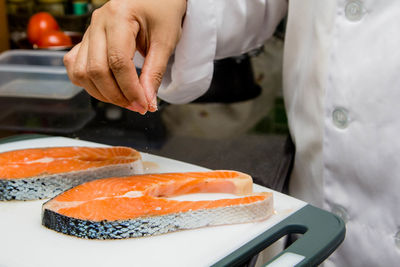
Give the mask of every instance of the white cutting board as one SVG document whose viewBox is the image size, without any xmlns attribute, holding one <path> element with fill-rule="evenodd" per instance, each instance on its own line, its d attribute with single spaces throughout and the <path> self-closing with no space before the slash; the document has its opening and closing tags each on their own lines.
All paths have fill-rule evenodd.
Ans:
<svg viewBox="0 0 400 267">
<path fill-rule="evenodd" d="M 262 222 L 212 227 L 176 232 L 158 236 L 120 240 L 87 240 L 61 234 L 41 226 L 41 206 L 46 200 L 19 202 L 15 201 L 7 202 L 0 202 L 0 267 L 71 267 L 86 266 L 105 267 L 115 266 L 119 267 L 148 266 L 210 266 L 239 248 L 288 216 L 306 205 L 306 203 L 291 197 L 255 184 L 254 191 L 273 191 L 275 213 L 272 217 Z M 35 147 L 64 146 L 106 146 L 101 144 L 61 137 L 49 137 L 15 142 L 0 145 L 0 152 L 11 150 Z M 145 153 L 141 153 L 147 172 L 169 172 L 202 171 L 207 169 L 197 166 Z M 201 193 L 201 198 L 214 199 L 225 195 L 212 194 L 208 196 Z M 187 199 L 196 199 L 196 195 L 192 195 Z"/>
</svg>

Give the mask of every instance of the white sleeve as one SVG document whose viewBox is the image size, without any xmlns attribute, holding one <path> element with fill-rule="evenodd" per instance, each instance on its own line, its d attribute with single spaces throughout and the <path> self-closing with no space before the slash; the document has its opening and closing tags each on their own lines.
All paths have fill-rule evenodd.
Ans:
<svg viewBox="0 0 400 267">
<path fill-rule="evenodd" d="M 213 73 L 213 60 L 239 55 L 261 46 L 274 32 L 277 25 L 286 14 L 287 6 L 287 0 L 188 0 L 186 16 L 184 21 L 182 35 L 177 47 L 165 74 L 158 92 L 158 96 L 169 103 L 180 104 L 191 102 L 205 93 L 210 85 Z"/>
</svg>

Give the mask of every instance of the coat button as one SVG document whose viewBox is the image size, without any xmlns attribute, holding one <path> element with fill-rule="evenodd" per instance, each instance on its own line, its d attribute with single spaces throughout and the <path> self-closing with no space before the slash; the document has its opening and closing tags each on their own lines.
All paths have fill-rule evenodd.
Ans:
<svg viewBox="0 0 400 267">
<path fill-rule="evenodd" d="M 348 20 L 353 21 L 357 21 L 361 20 L 364 14 L 363 9 L 363 4 L 358 0 L 351 0 L 347 2 L 345 6 L 345 15 Z"/>
<path fill-rule="evenodd" d="M 400 229 L 395 235 L 394 237 L 395 243 L 398 249 L 400 249 Z"/>
<path fill-rule="evenodd" d="M 342 108 L 335 108 L 332 114 L 332 119 L 335 126 L 339 128 L 343 129 L 347 127 L 349 122 L 348 113 L 346 109 Z"/>
<path fill-rule="evenodd" d="M 344 221 L 344 223 L 347 223 L 349 219 L 349 217 L 347 211 L 343 206 L 339 205 L 333 205 L 331 211 L 332 213 L 336 215 Z"/>
</svg>

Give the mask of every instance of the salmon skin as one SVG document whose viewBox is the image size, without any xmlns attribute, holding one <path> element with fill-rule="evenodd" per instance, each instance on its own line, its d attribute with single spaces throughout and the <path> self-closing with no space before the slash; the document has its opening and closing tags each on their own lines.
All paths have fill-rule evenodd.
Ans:
<svg viewBox="0 0 400 267">
<path fill-rule="evenodd" d="M 187 229 L 218 225 L 252 222 L 267 219 L 273 212 L 273 200 L 272 193 L 252 193 L 252 179 L 249 175 L 234 171 L 210 171 L 205 172 L 171 173 L 138 175 L 129 177 L 100 179 L 82 184 L 62 193 L 42 205 L 42 225 L 58 232 L 82 238 L 93 239 L 117 239 L 150 236 Z M 238 195 L 237 198 L 220 199 L 216 200 L 186 201 L 173 200 L 168 197 L 192 193 L 208 193 L 229 193 Z"/>
<path fill-rule="evenodd" d="M 103 148 L 97 147 L 54 147 L 50 148 L 37 148 L 11 151 L 0 153 L 0 200 L 32 200 L 37 199 L 50 198 L 76 185 L 95 179 L 115 176 L 117 177 L 143 173 L 143 167 L 140 153 L 132 148 L 126 147 L 107 147 Z"/>
</svg>

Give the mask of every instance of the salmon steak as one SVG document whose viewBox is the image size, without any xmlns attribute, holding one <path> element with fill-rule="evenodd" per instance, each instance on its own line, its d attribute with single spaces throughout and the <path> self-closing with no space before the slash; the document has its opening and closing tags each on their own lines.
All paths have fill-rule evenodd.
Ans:
<svg viewBox="0 0 400 267">
<path fill-rule="evenodd" d="M 103 148 L 97 147 L 54 147 L 50 148 L 37 148 L 9 151 L 0 154 L 0 200 L 33 200 L 37 199 L 50 198 L 76 185 L 95 179 L 110 177 L 117 177 L 143 173 L 143 167 L 140 153 L 132 148 L 126 147 L 107 147 Z"/>
<path fill-rule="evenodd" d="M 82 238 L 93 239 L 117 239 L 150 236 L 181 230 L 220 225 L 252 222 L 266 219 L 273 214 L 273 198 L 271 192 L 253 193 L 252 188 L 253 184 L 251 176 L 240 172 L 232 171 L 209 171 L 203 172 L 149 174 L 126 177 L 115 177 L 96 180 L 84 183 L 62 193 L 42 205 L 42 225 L 58 232 Z M 168 198 L 192 193 L 226 193 L 235 194 L 234 198 L 212 200 L 182 201 Z"/>
</svg>

